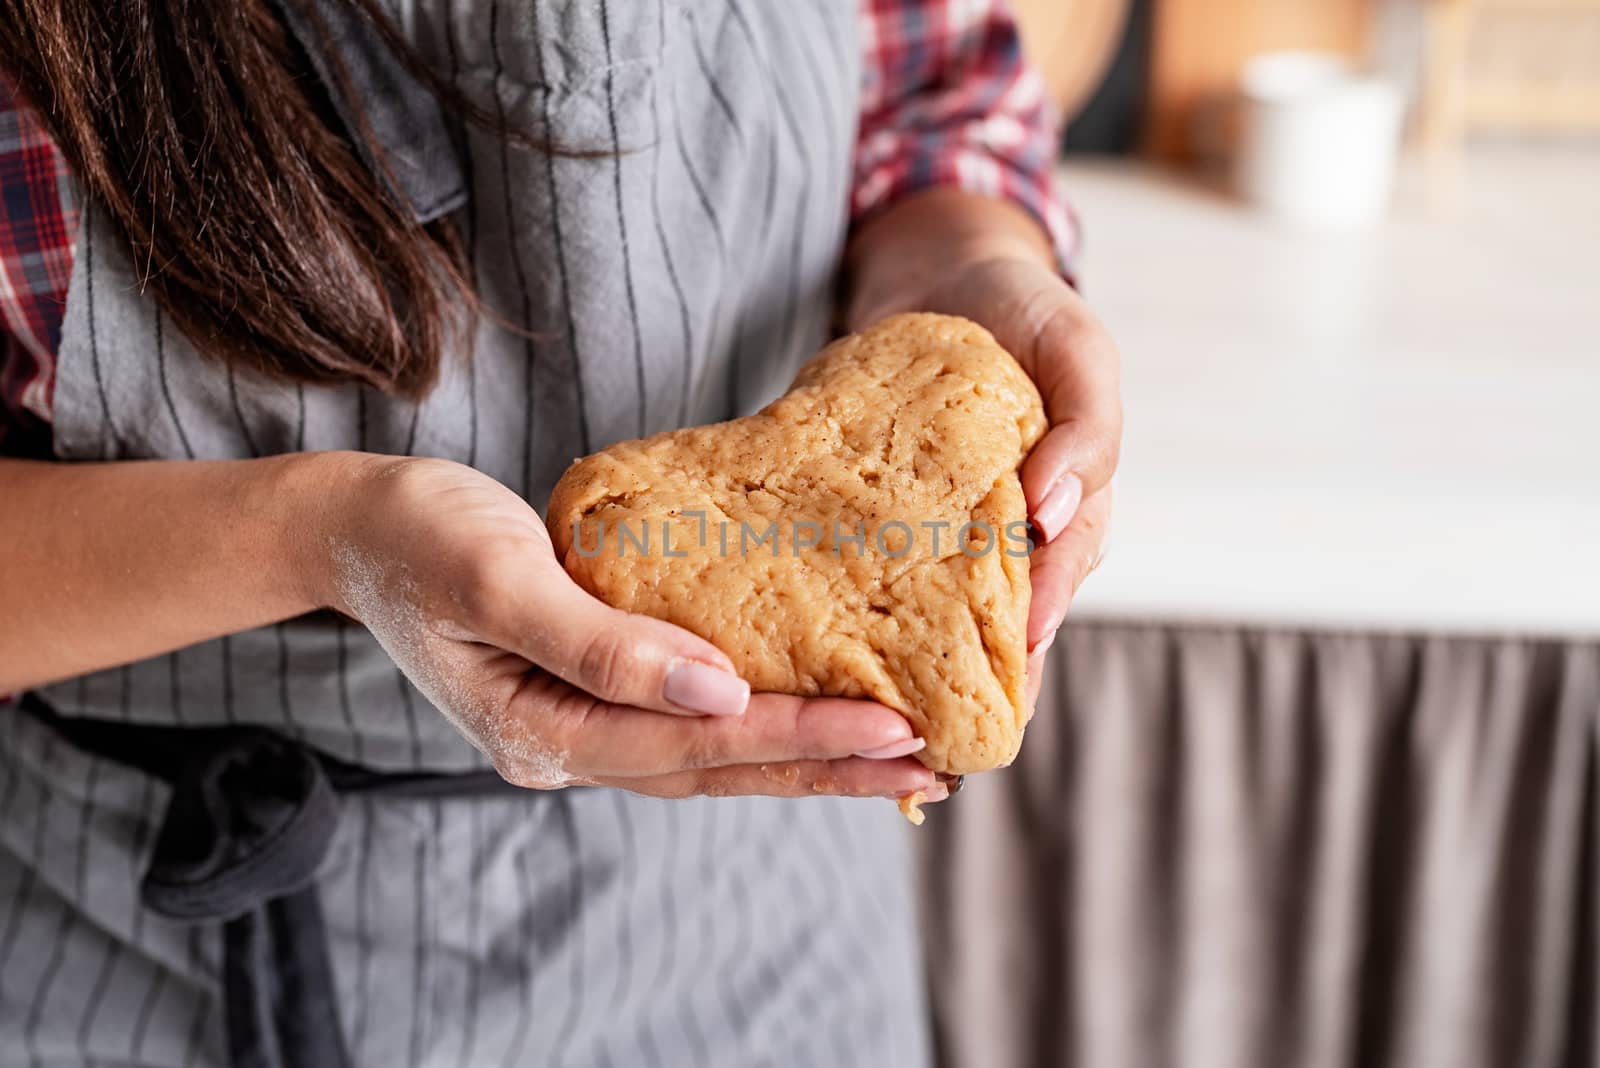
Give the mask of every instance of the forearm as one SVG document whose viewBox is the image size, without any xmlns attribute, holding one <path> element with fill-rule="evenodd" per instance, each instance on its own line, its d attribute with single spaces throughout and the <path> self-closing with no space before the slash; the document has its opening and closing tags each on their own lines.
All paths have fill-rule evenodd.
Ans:
<svg viewBox="0 0 1600 1068">
<path fill-rule="evenodd" d="M 847 281 L 843 306 L 844 326 L 856 331 L 889 314 L 911 309 L 906 304 L 931 288 L 963 263 L 1008 256 L 1037 260 L 1054 269 L 1056 257 L 1045 231 L 1028 212 L 1008 201 L 978 195 L 951 187 L 936 187 L 909 196 L 883 211 L 855 233 L 846 255 Z"/>
<path fill-rule="evenodd" d="M 223 462 L 160 461 L 77 464 L 0 460 L 0 669 L 0 694 L 152 656 L 188 645 L 305 613 L 324 603 L 319 560 L 331 505 L 345 479 L 365 462 L 361 454 L 323 453 Z"/>
</svg>

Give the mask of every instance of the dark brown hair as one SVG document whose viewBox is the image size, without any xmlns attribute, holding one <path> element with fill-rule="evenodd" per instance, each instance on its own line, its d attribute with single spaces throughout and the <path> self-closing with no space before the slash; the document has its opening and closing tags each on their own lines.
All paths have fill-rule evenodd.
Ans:
<svg viewBox="0 0 1600 1068">
<path fill-rule="evenodd" d="M 294 40 L 266 0 L 0 0 L 0 61 L 41 116 L 88 193 L 107 208 L 148 292 L 202 353 L 282 379 L 310 382 L 358 381 L 400 395 L 419 397 L 436 381 L 444 353 L 478 309 L 458 232 L 448 219 L 421 225 L 350 142 L 367 130 L 344 131 Z M 476 122 L 484 118 L 407 48 L 374 0 L 347 0 L 373 21 L 410 67 Z"/>
</svg>

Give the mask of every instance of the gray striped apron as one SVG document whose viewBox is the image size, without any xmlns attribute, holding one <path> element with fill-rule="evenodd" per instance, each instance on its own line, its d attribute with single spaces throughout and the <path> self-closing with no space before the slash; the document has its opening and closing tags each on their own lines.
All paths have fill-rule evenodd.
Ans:
<svg viewBox="0 0 1600 1068">
<path fill-rule="evenodd" d="M 232 458 L 332 447 L 452 458 L 486 471 L 540 506 L 570 459 L 615 440 L 749 410 L 779 392 L 801 359 L 825 341 L 845 221 L 861 47 L 854 0 L 610 0 L 394 0 L 395 14 L 414 44 L 472 100 L 540 141 L 603 156 L 579 158 L 527 151 L 477 129 L 463 134 L 470 199 L 460 214 L 488 306 L 468 359 L 453 360 L 438 389 L 416 406 L 366 389 L 281 386 L 205 361 L 138 291 L 138 274 L 93 203 L 85 207 L 59 360 L 54 429 L 61 459 Z M 359 1065 L 912 1065 L 927 1061 L 922 984 L 906 882 L 904 827 L 891 804 L 827 799 L 659 801 L 596 788 L 488 799 L 347 798 L 319 885 L 347 1041 Z M 0 729 L 0 1064 L 221 1065 L 217 931 L 173 923 L 140 907 L 137 891 L 168 788 L 124 764 L 92 758 L 26 716 L 6 714 Z M 37 695 L 59 714 L 171 726 L 262 725 L 341 760 L 392 772 L 482 770 L 484 764 L 358 625 L 319 614 L 48 687 Z"/>
</svg>

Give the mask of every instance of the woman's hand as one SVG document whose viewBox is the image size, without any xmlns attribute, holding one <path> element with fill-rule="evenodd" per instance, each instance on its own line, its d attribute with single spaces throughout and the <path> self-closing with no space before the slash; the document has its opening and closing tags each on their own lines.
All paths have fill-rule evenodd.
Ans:
<svg viewBox="0 0 1600 1068">
<path fill-rule="evenodd" d="M 1031 654 L 1049 646 L 1079 586 L 1101 559 L 1110 513 L 1112 476 L 1117 462 L 1121 428 L 1118 352 L 1083 300 L 1052 270 L 1026 259 L 1006 257 L 980 260 L 954 271 L 930 290 L 921 303 L 928 310 L 960 315 L 985 325 L 1036 381 L 1051 428 L 1029 454 L 1019 474 L 1035 529 L 1044 542 L 1029 559 L 1032 590 L 1028 637 Z"/>
<path fill-rule="evenodd" d="M 1028 629 L 1031 692 L 1036 695 L 1042 658 L 1066 614 L 1076 590 L 1103 555 L 1111 505 L 1111 480 L 1117 463 L 1121 433 L 1120 358 L 1113 342 L 1085 303 L 1055 270 L 1053 253 L 1033 219 L 1010 204 L 949 189 L 936 189 L 905 200 L 871 223 L 856 237 L 851 250 L 852 286 L 845 324 L 854 331 L 897 312 L 918 310 L 960 315 L 984 325 L 1030 374 L 1040 391 L 1051 427 L 1023 464 L 1021 479 L 1033 523 L 1044 544 L 1031 555 L 1032 596 Z"/>
<path fill-rule="evenodd" d="M 353 490 L 329 521 L 321 583 L 330 604 L 366 625 L 414 683 L 514 783 L 535 789 L 597 783 L 663 797 L 713 794 L 901 796 L 918 790 L 941 794 L 932 774 L 907 755 L 921 746 L 902 716 L 873 702 L 753 695 L 718 648 L 673 624 L 612 609 L 577 587 L 556 560 L 543 522 L 519 496 L 476 470 L 445 461 L 362 456 L 351 459 Z"/>
</svg>

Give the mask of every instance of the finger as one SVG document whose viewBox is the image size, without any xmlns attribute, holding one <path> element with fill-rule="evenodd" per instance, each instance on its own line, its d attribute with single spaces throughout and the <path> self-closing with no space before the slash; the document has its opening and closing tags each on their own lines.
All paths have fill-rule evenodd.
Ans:
<svg viewBox="0 0 1600 1068">
<path fill-rule="evenodd" d="M 1109 481 L 1117 465 L 1123 420 L 1120 399 L 1120 359 L 1110 337 L 1076 296 L 1058 301 L 1051 312 L 1042 314 L 1033 333 L 1029 365 L 1044 402 L 1050 430 L 1031 451 L 1020 473 L 1031 516 L 1049 542 L 1067 526 L 1082 500 L 1098 492 Z"/>
<path fill-rule="evenodd" d="M 671 719 L 611 705 L 593 709 L 573 739 L 570 764 L 580 774 L 593 773 L 635 777 L 697 769 L 801 760 L 838 760 L 860 754 L 891 753 L 901 757 L 915 743 L 910 725 L 900 714 L 872 702 L 832 698 L 809 699 L 762 693 L 753 697 L 746 715 L 737 719 Z"/>
<path fill-rule="evenodd" d="M 1047 665 L 1047 654 L 1055 639 L 1057 632 L 1051 632 L 1029 655 L 1027 662 L 1025 696 L 1027 707 L 1031 710 L 1035 708 L 1040 694 Z"/>
<path fill-rule="evenodd" d="M 1101 557 L 1109 522 L 1112 492 L 1109 486 L 1084 501 L 1075 518 L 1057 539 L 1035 550 L 1029 558 L 1029 574 L 1031 590 L 1028 627 L 1028 646 L 1031 652 L 1057 630 L 1065 618 L 1074 594 Z"/>
<path fill-rule="evenodd" d="M 800 797 L 820 795 L 897 798 L 919 791 L 927 793 L 927 801 L 942 800 L 949 793 L 931 771 L 909 758 L 885 761 L 852 758 L 832 761 L 792 761 L 697 770 L 641 778 L 599 780 L 598 785 L 614 786 L 650 796 L 676 799 L 697 796 L 749 796 Z"/>
<path fill-rule="evenodd" d="M 552 559 L 517 593 L 507 597 L 488 639 L 513 651 L 589 695 L 612 704 L 688 716 L 740 716 L 750 700 L 750 686 L 739 678 L 727 656 L 711 643 L 666 621 L 613 609 L 581 589 Z"/>
<path fill-rule="evenodd" d="M 583 778 L 635 778 L 732 765 L 840 759 L 860 754 L 902 756 L 920 748 L 905 717 L 874 702 L 833 698 L 805 699 L 786 695 L 756 694 L 743 717 L 692 717 L 664 716 L 638 708 L 601 702 L 552 677 L 535 672 L 509 706 L 495 733 L 496 765 L 510 779 L 558 763 L 566 776 Z"/>
<path fill-rule="evenodd" d="M 1074 505 L 1106 484 L 1116 466 L 1122 426 L 1120 394 L 1120 357 L 1109 335 L 1080 295 L 1057 274 L 1032 260 L 983 261 L 936 290 L 925 303 L 927 310 L 967 316 L 988 328 L 1003 347 L 1010 351 L 1039 388 L 1051 430 L 1033 449 L 1021 473 L 1030 513 L 1050 540 L 1067 525 Z"/>
</svg>

